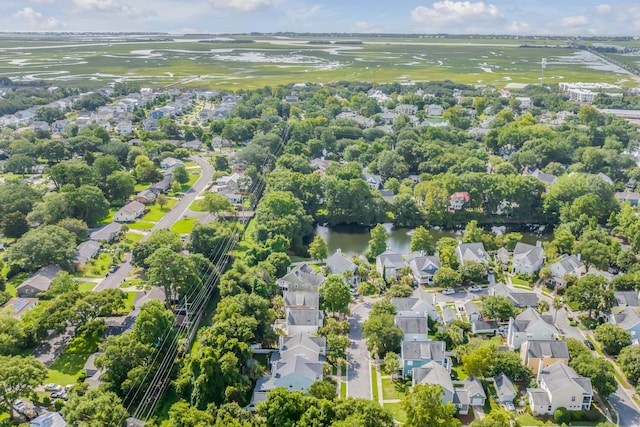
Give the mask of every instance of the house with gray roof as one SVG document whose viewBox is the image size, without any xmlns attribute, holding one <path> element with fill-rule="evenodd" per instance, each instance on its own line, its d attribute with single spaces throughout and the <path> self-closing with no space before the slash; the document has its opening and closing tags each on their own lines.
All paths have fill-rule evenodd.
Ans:
<svg viewBox="0 0 640 427">
<path fill-rule="evenodd" d="M 291 290 L 289 291 L 284 291 L 283 293 L 284 303 L 285 307 L 300 309 L 319 309 L 319 291 L 303 290 Z"/>
<path fill-rule="evenodd" d="M 473 261 L 482 264 L 487 264 L 490 260 L 489 254 L 485 250 L 483 243 L 464 243 L 460 242 L 456 248 L 456 255 L 457 259 L 460 264 L 464 264 L 466 262 Z"/>
<path fill-rule="evenodd" d="M 457 311 L 456 313 L 457 310 L 448 305 L 444 305 L 441 307 L 441 311 L 440 318 L 441 322 L 446 325 L 450 324 L 457 320 L 458 320 Z"/>
<path fill-rule="evenodd" d="M 509 252 L 506 248 L 502 247 L 496 251 L 496 256 L 501 262 L 505 268 L 509 264 L 511 256 Z"/>
<path fill-rule="evenodd" d="M 540 170 L 536 168 L 533 172 L 530 173 L 530 176 L 533 176 L 546 185 L 552 185 L 556 183 L 558 178 L 557 176 L 551 174 L 545 173 Z"/>
<path fill-rule="evenodd" d="M 443 366 L 449 371 L 451 370 L 451 360 L 446 354 L 446 343 L 442 341 L 402 341 L 401 348 L 400 359 L 402 366 L 402 376 L 405 377 L 412 374 L 412 370 L 433 361 Z"/>
<path fill-rule="evenodd" d="M 632 336 L 632 341 L 637 342 L 640 338 L 640 307 L 624 307 L 621 311 L 616 311 L 608 317 L 610 322 L 628 331 Z"/>
<path fill-rule="evenodd" d="M 427 317 L 421 316 L 416 317 L 402 316 L 395 316 L 395 325 L 403 331 L 403 341 L 428 341 L 427 335 L 429 330 L 428 326 Z"/>
<path fill-rule="evenodd" d="M 304 355 L 309 360 L 315 359 L 319 360 L 326 355 L 326 337 L 317 337 L 302 333 L 298 333 L 290 336 L 280 336 L 278 342 L 278 351 L 280 359 L 289 359 L 288 355 Z"/>
<path fill-rule="evenodd" d="M 627 190 L 623 192 L 616 192 L 614 196 L 619 202 L 624 203 L 629 203 L 631 206 L 636 207 L 640 204 L 640 193 Z"/>
<path fill-rule="evenodd" d="M 346 279 L 351 286 L 357 286 L 358 282 L 358 279 L 355 273 L 357 269 L 357 265 L 350 260 L 344 255 L 340 249 L 326 259 L 326 265 L 329 270 L 332 274 L 337 274 L 345 278 L 345 272 L 350 272 L 350 279 Z"/>
<path fill-rule="evenodd" d="M 115 240 L 120 235 L 121 231 L 121 224 L 113 222 L 105 225 L 92 231 L 89 236 L 89 239 L 94 241 L 101 242 L 105 242 L 109 243 Z"/>
<path fill-rule="evenodd" d="M 59 266 L 51 265 L 40 268 L 33 276 L 32 276 L 20 284 L 17 288 L 17 293 L 19 297 L 33 297 L 45 291 L 49 290 L 52 281 L 61 269 Z"/>
<path fill-rule="evenodd" d="M 580 254 L 576 255 L 570 255 L 564 254 L 558 262 L 549 265 L 549 268 L 552 274 L 551 280 L 558 285 L 565 286 L 566 284 L 566 276 L 580 277 L 586 273 L 586 269 L 580 258 Z"/>
<path fill-rule="evenodd" d="M 496 401 L 499 403 L 512 403 L 517 396 L 518 395 L 517 390 L 513 383 L 508 376 L 502 372 L 493 377 L 493 381 L 495 386 L 496 394 Z"/>
<path fill-rule="evenodd" d="M 518 242 L 514 248 L 512 262 L 512 272 L 515 274 L 523 274 L 528 276 L 532 276 L 542 268 L 544 264 L 544 251 L 540 241 L 536 245 L 532 245 L 520 242 Z"/>
<path fill-rule="evenodd" d="M 620 291 L 614 292 L 614 296 L 616 301 L 616 305 L 619 307 L 640 307 L 640 291 Z"/>
<path fill-rule="evenodd" d="M 67 423 L 62 416 L 60 412 L 53 412 L 47 411 L 33 419 L 29 423 L 29 427 L 67 427 Z"/>
<path fill-rule="evenodd" d="M 150 189 L 158 194 L 167 192 L 171 187 L 171 185 L 173 181 L 173 176 L 170 172 L 169 174 L 165 174 L 161 180 L 157 182 L 153 183 Z"/>
<path fill-rule="evenodd" d="M 568 366 L 570 358 L 568 347 L 566 342 L 562 340 L 535 340 L 523 342 L 520 349 L 522 363 L 530 368 L 535 375 L 541 370 L 555 363 L 563 363 Z"/>
<path fill-rule="evenodd" d="M 394 278 L 399 276 L 400 271 L 405 265 L 402 255 L 396 252 L 387 249 L 386 251 L 376 257 L 376 270 L 379 272 L 383 279 L 387 280 L 393 277 Z"/>
<path fill-rule="evenodd" d="M 323 324 L 323 317 L 322 313 L 319 309 L 297 308 L 285 308 L 286 331 L 287 335 L 293 335 L 299 333 L 316 334 Z"/>
<path fill-rule="evenodd" d="M 500 282 L 493 286 L 489 291 L 490 295 L 502 296 L 510 300 L 513 305 L 520 308 L 537 307 L 539 302 L 539 298 L 536 292 L 517 289 L 513 289 Z"/>
<path fill-rule="evenodd" d="M 579 375 L 570 367 L 562 363 L 556 363 L 546 368 L 541 370 L 537 378 L 538 388 L 527 389 L 528 400 L 532 411 L 538 415 L 553 414 L 556 409 L 563 407 L 571 411 L 581 410 L 586 411 L 590 410 L 593 393 L 592 383 L 590 379 Z"/>
<path fill-rule="evenodd" d="M 325 279 L 323 275 L 305 263 L 302 263 L 297 265 L 281 278 L 276 281 L 276 282 L 282 289 L 289 290 L 303 289 L 316 290 L 321 286 Z"/>
<path fill-rule="evenodd" d="M 396 308 L 396 317 L 413 317 L 418 316 L 425 317 L 429 317 L 435 321 L 438 317 L 434 302 L 434 294 L 427 293 L 423 288 L 419 287 L 412 292 L 411 297 L 397 297 L 391 298 L 391 302 Z"/>
<path fill-rule="evenodd" d="M 475 302 L 470 300 L 464 303 L 464 311 L 468 322 L 471 323 L 479 320 L 482 318 L 479 306 Z"/>
<path fill-rule="evenodd" d="M 380 190 L 378 189 L 382 188 L 383 183 L 383 179 L 378 175 L 365 173 L 363 172 L 361 176 L 362 179 L 365 180 L 371 189 Z"/>
<path fill-rule="evenodd" d="M 455 387 L 448 370 L 438 363 L 432 361 L 418 368 L 414 368 L 412 372 L 412 386 L 419 384 L 434 384 L 438 385 L 442 388 L 443 394 L 441 395 L 442 403 L 453 403 L 458 409 L 460 414 L 464 415 L 468 413 L 469 402 L 467 390 Z"/>
<path fill-rule="evenodd" d="M 487 321 L 480 319 L 471 322 L 471 332 L 474 334 L 489 334 L 496 335 L 499 331 L 500 325 L 497 321 L 491 320 Z"/>
<path fill-rule="evenodd" d="M 482 385 L 480 381 L 475 377 L 471 376 L 466 378 L 463 383 L 463 389 L 467 392 L 467 396 L 469 405 L 474 406 L 484 406 L 486 398 L 486 394 Z"/>
<path fill-rule="evenodd" d="M 323 363 L 318 361 L 310 361 L 301 356 L 295 356 L 291 359 L 278 361 L 272 366 L 272 374 L 257 380 L 252 401 L 253 404 L 266 400 L 267 393 L 275 388 L 282 387 L 290 391 L 297 391 L 306 392 L 311 384 L 316 381 L 323 379 Z"/>
<path fill-rule="evenodd" d="M 92 240 L 88 240 L 81 243 L 76 247 L 76 255 L 72 261 L 72 265 L 77 269 L 81 264 L 85 264 L 89 262 L 97 255 L 100 250 L 100 243 L 96 241 Z"/>
<path fill-rule="evenodd" d="M 542 315 L 532 308 L 528 308 L 515 317 L 511 317 L 509 320 L 507 335 L 507 342 L 508 346 L 511 350 L 520 349 L 523 342 L 528 341 L 553 340 L 557 334 L 557 330 L 553 323 L 552 317 L 547 315 Z"/>
<path fill-rule="evenodd" d="M 121 208 L 114 214 L 113 219 L 114 222 L 131 222 L 140 217 L 144 214 L 145 209 L 145 205 L 135 200 L 128 203 Z"/>
<path fill-rule="evenodd" d="M 420 285 L 429 285 L 433 284 L 433 278 L 437 270 L 441 268 L 441 263 L 438 255 L 430 256 L 419 255 L 421 256 L 410 257 L 408 264 L 411 268 L 414 280 Z"/>
<path fill-rule="evenodd" d="M 157 197 L 157 196 L 156 192 L 155 192 L 150 189 L 146 189 L 138 193 L 133 199 L 137 201 L 144 204 L 150 204 L 154 203 Z"/>
</svg>

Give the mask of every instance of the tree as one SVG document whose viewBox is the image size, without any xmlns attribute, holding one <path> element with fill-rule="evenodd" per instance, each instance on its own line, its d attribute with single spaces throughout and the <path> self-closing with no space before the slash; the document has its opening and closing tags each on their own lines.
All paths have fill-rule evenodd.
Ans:
<svg viewBox="0 0 640 427">
<path fill-rule="evenodd" d="M 456 412 L 456 407 L 451 402 L 443 403 L 442 398 L 443 391 L 441 386 L 429 384 L 416 384 L 410 393 L 405 396 L 401 404 L 407 415 L 407 421 L 404 426 L 411 427 L 438 426 L 456 427 L 461 426 L 461 422 L 454 416 Z"/>
<path fill-rule="evenodd" d="M 640 381 L 640 345 L 632 345 L 623 348 L 620 352 L 618 357 L 616 360 L 622 371 L 630 382 L 635 385 Z"/>
<path fill-rule="evenodd" d="M 68 208 L 70 215 L 75 218 L 80 219 L 91 225 L 95 224 L 109 215 L 109 204 L 105 197 L 103 192 L 98 187 L 91 185 L 82 185 L 77 188 L 72 188 L 66 191 L 67 196 Z"/>
<path fill-rule="evenodd" d="M 423 222 L 423 213 L 417 202 L 411 194 L 401 193 L 396 196 L 393 201 L 391 206 L 394 220 L 394 225 L 398 227 L 414 227 Z"/>
<path fill-rule="evenodd" d="M 310 243 L 308 252 L 310 256 L 314 259 L 323 261 L 327 258 L 328 254 L 328 247 L 326 241 L 320 235 L 316 235 L 311 243 Z"/>
<path fill-rule="evenodd" d="M 447 267 L 443 267 L 438 269 L 434 275 L 434 284 L 439 287 L 451 288 L 461 283 L 462 277 L 459 273 L 451 268 Z"/>
<path fill-rule="evenodd" d="M 493 366 L 493 370 L 489 375 L 495 375 L 504 372 L 511 380 L 520 381 L 527 383 L 532 379 L 533 373 L 529 367 L 522 364 L 520 356 L 517 352 L 505 351 L 499 351 L 495 356 Z"/>
<path fill-rule="evenodd" d="M 0 411 L 9 413 L 11 419 L 13 418 L 12 407 L 14 401 L 20 398 L 37 399 L 35 388 L 43 384 L 47 376 L 47 369 L 44 364 L 37 360 L 32 356 L 23 357 L 19 356 L 0 356 Z"/>
<path fill-rule="evenodd" d="M 17 349 L 23 348 L 27 342 L 27 338 L 25 335 L 25 325 L 19 320 L 9 316 L 6 313 L 0 316 L 0 355 L 13 355 Z"/>
<path fill-rule="evenodd" d="M 608 285 L 607 281 L 601 276 L 593 274 L 588 274 L 581 278 L 574 284 L 567 289 L 566 293 L 566 297 L 569 302 L 575 303 L 580 310 L 588 310 L 588 317 L 591 318 L 593 311 L 602 308 L 608 309 L 602 303 L 613 304 L 609 295 L 613 292 L 607 289 Z"/>
<path fill-rule="evenodd" d="M 156 250 L 146 260 L 149 266 L 147 274 L 149 282 L 153 285 L 163 287 L 165 290 L 166 301 L 170 301 L 176 298 L 180 298 L 188 294 L 195 288 L 201 287 L 202 283 L 198 275 L 197 267 L 191 258 L 175 252 L 167 247 L 161 247 Z"/>
<path fill-rule="evenodd" d="M 432 237 L 428 230 L 422 226 L 418 226 L 414 231 L 410 243 L 410 251 L 413 252 L 423 251 L 427 255 L 433 255 L 435 251 L 435 246 L 434 248 Z"/>
<path fill-rule="evenodd" d="M 9 172 L 11 173 L 25 175 L 23 174 L 31 173 L 32 169 L 36 164 L 33 158 L 27 155 L 23 154 L 15 154 L 8 159 L 4 162 L 3 167 L 4 172 Z"/>
<path fill-rule="evenodd" d="M 351 299 L 350 289 L 341 276 L 333 274 L 328 276 L 324 283 L 322 285 L 319 290 L 321 299 L 320 305 L 323 310 L 330 312 L 348 313 L 348 306 Z"/>
<path fill-rule="evenodd" d="M 372 309 L 368 320 L 364 322 L 363 329 L 363 336 L 367 341 L 367 346 L 372 353 L 376 354 L 378 358 L 384 358 L 388 352 L 396 352 L 400 350 L 400 344 L 404 333 L 395 324 L 393 314 L 386 313 L 374 314 Z"/>
<path fill-rule="evenodd" d="M 493 319 L 504 321 L 515 315 L 516 310 L 510 300 L 505 297 L 495 295 L 497 296 L 487 296 L 483 301 L 481 309 L 481 314 L 486 317 Z"/>
<path fill-rule="evenodd" d="M 29 225 L 26 217 L 21 211 L 17 211 L 6 214 L 2 219 L 2 229 L 5 236 L 11 238 L 19 238 L 29 230 Z"/>
<path fill-rule="evenodd" d="M 609 323 L 604 323 L 597 327 L 594 332 L 594 336 L 603 347 L 606 352 L 611 355 L 616 355 L 625 347 L 631 344 L 632 336 L 630 332 L 617 325 Z"/>
<path fill-rule="evenodd" d="M 2 206 L 2 214 L 6 214 L 18 211 L 26 215 L 33 209 L 33 205 L 42 199 L 42 195 L 28 184 L 18 180 L 7 180 L 0 188 L 0 206 Z"/>
<path fill-rule="evenodd" d="M 327 355 L 329 360 L 334 361 L 341 359 L 345 360 L 347 357 L 346 351 L 350 344 L 350 340 L 348 336 L 344 335 L 330 334 L 326 336 L 327 340 Z"/>
<path fill-rule="evenodd" d="M 337 396 L 336 384 L 330 380 L 327 379 L 323 380 L 319 380 L 314 382 L 309 386 L 308 393 L 309 394 L 317 399 L 321 399 L 334 400 Z"/>
<path fill-rule="evenodd" d="M 169 410 L 169 420 L 172 426 L 179 427 L 196 427 L 213 426 L 215 423 L 215 417 L 210 411 L 202 410 L 193 407 L 183 399 L 180 399 L 179 401 L 173 404 Z"/>
<path fill-rule="evenodd" d="M 485 418 L 481 420 L 475 419 L 470 425 L 470 427 L 521 427 L 521 424 L 513 419 L 513 414 L 505 411 L 497 411 L 495 410 L 487 414 Z"/>
<path fill-rule="evenodd" d="M 158 346 L 164 341 L 171 342 L 175 336 L 175 317 L 173 313 L 165 307 L 163 303 L 157 300 L 153 300 L 143 304 L 133 326 L 133 333 L 142 344 Z"/>
<path fill-rule="evenodd" d="M 265 421 L 267 427 L 293 427 L 302 416 L 311 402 L 311 397 L 305 395 L 299 391 L 290 392 L 284 388 L 280 387 L 267 393 L 267 399 L 257 405 L 257 412 Z"/>
<path fill-rule="evenodd" d="M 134 177 L 129 173 L 125 171 L 115 171 L 115 172 L 106 177 L 105 186 L 107 198 L 111 201 L 125 201 L 128 197 L 134 193 L 136 181 Z"/>
<path fill-rule="evenodd" d="M 231 227 L 222 222 L 215 221 L 206 224 L 196 223 L 191 233 L 188 245 L 191 252 L 199 253 L 203 255 L 213 263 L 216 264 L 223 255 L 228 242 L 235 238 L 235 230 Z"/>
<path fill-rule="evenodd" d="M 571 359 L 570 364 L 578 374 L 590 378 L 595 391 L 603 397 L 606 398 L 617 390 L 618 384 L 616 379 L 613 365 L 607 360 L 599 357 L 595 357 L 589 352 L 588 352 Z"/>
<path fill-rule="evenodd" d="M 212 192 L 207 192 L 204 197 L 200 202 L 203 208 L 207 211 L 214 214 L 219 212 L 230 211 L 232 206 L 228 198 L 221 194 Z"/>
<path fill-rule="evenodd" d="M 103 182 L 107 177 L 113 173 L 122 169 L 118 158 L 112 155 L 104 155 L 95 159 L 92 165 L 96 172 L 98 176 L 100 181 Z"/>
<path fill-rule="evenodd" d="M 397 373 L 401 368 L 400 360 L 397 354 L 392 352 L 390 352 L 385 355 L 384 360 L 385 367 L 386 371 L 392 375 Z"/>
<path fill-rule="evenodd" d="M 167 196 L 166 196 L 163 194 L 159 194 L 156 199 L 156 201 L 162 210 L 162 208 L 164 208 L 168 202 Z"/>
<path fill-rule="evenodd" d="M 370 232 L 371 239 L 369 241 L 369 250 L 367 253 L 367 258 L 371 259 L 375 258 L 386 250 L 387 246 L 387 240 L 388 236 L 386 231 L 381 224 L 377 224 Z"/>
<path fill-rule="evenodd" d="M 483 377 L 491 374 L 494 370 L 496 357 L 498 352 L 495 346 L 481 346 L 474 349 L 470 352 L 462 356 L 462 363 L 467 374 L 478 377 Z"/>
<path fill-rule="evenodd" d="M 563 298 L 555 297 L 552 302 L 552 307 L 554 310 L 553 323 L 555 324 L 558 311 L 564 308 L 565 303 Z"/>
<path fill-rule="evenodd" d="M 50 287 L 47 291 L 43 293 L 44 296 L 52 298 L 59 295 L 66 294 L 72 292 L 77 292 L 79 289 L 79 284 L 68 272 L 64 271 L 60 271 L 53 279 Z"/>
<path fill-rule="evenodd" d="M 72 218 L 64 218 L 58 222 L 57 225 L 63 228 L 72 233 L 76 236 L 76 241 L 80 242 L 86 239 L 88 235 L 88 228 L 87 224 L 83 221 L 78 219 Z"/>
<path fill-rule="evenodd" d="M 175 180 L 181 184 L 185 184 L 189 182 L 189 178 L 188 173 L 184 165 L 179 165 L 173 169 L 173 176 Z"/>
<path fill-rule="evenodd" d="M 256 210 L 255 218 L 256 224 L 256 234 L 257 240 L 263 242 L 272 237 L 279 234 L 289 239 L 293 248 L 302 248 L 302 241 L 313 233 L 311 216 L 307 216 L 300 200 L 295 197 L 293 193 L 276 191 L 268 194 L 263 197 Z"/>
<path fill-rule="evenodd" d="M 73 425 L 78 424 L 96 426 L 100 425 L 104 426 L 121 425 L 123 421 L 128 417 L 127 411 L 124 407 L 120 398 L 114 393 L 110 391 L 103 391 L 99 389 L 91 389 L 84 394 L 70 393 L 70 398 L 62 409 L 62 413 L 66 422 Z"/>
<path fill-rule="evenodd" d="M 472 261 L 467 261 L 459 266 L 458 270 L 461 275 L 463 281 L 467 283 L 481 283 L 485 277 L 486 273 L 486 266 L 478 262 Z"/>
<path fill-rule="evenodd" d="M 463 243 L 475 243 L 483 241 L 483 230 L 478 226 L 478 222 L 476 220 L 471 220 L 466 226 L 462 238 Z"/>
<path fill-rule="evenodd" d="M 68 264 L 71 259 L 75 256 L 76 248 L 76 243 L 75 236 L 71 233 L 63 228 L 55 225 L 46 225 L 30 231 L 23 235 L 8 251 L 8 259 L 12 262 L 16 263 L 28 270 L 34 270 L 45 265 L 54 264 L 63 266 Z"/>
</svg>

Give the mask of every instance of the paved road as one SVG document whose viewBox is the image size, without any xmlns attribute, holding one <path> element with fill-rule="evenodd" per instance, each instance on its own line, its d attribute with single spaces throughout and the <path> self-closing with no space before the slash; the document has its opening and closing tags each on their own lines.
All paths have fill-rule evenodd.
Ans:
<svg viewBox="0 0 640 427">
<path fill-rule="evenodd" d="M 197 181 L 162 219 L 152 227 L 151 231 L 164 228 L 168 228 L 183 217 L 189 206 L 211 181 L 214 173 L 214 168 L 206 160 L 199 156 L 191 156 L 190 159 L 197 163 L 201 168 L 201 173 L 200 177 Z M 123 281 L 127 278 L 133 269 L 131 262 L 131 255 L 127 254 L 117 271 L 112 273 L 93 289 L 99 291 L 111 288 L 118 288 Z M 142 238 L 142 241 L 146 240 L 149 234 Z"/>
<path fill-rule="evenodd" d="M 369 356 L 366 342 L 362 337 L 362 325 L 368 318 L 371 307 L 371 300 L 365 297 L 365 302 L 359 302 L 355 305 L 351 305 L 351 314 L 348 319 L 350 326 L 349 336 L 351 344 L 348 350 L 347 359 L 348 364 L 347 371 L 347 396 L 350 397 L 372 399 Z"/>
</svg>

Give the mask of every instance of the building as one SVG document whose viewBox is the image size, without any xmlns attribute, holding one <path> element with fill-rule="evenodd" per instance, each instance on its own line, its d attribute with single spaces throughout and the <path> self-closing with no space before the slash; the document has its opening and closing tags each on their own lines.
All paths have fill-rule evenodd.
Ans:
<svg viewBox="0 0 640 427">
<path fill-rule="evenodd" d="M 137 201 L 131 201 L 117 211 L 113 218 L 113 222 L 131 222 L 140 217 L 144 214 L 145 209 L 145 205 Z"/>
<path fill-rule="evenodd" d="M 531 276 L 538 272 L 544 264 L 544 250 L 539 240 L 535 246 L 529 244 L 518 242 L 514 248 L 512 262 L 512 272 L 515 274 L 521 274 Z"/>
<path fill-rule="evenodd" d="M 490 289 L 490 295 L 502 296 L 510 300 L 513 305 L 520 308 L 537 307 L 539 302 L 538 296 L 535 292 L 516 289 L 511 289 L 503 283 L 498 283 Z"/>
<path fill-rule="evenodd" d="M 628 331 L 631 335 L 634 342 L 640 339 L 640 308 L 636 307 L 626 307 L 609 316 L 610 323 L 614 324 Z"/>
<path fill-rule="evenodd" d="M 530 368 L 535 375 L 542 370 L 555 363 L 561 363 L 568 365 L 570 358 L 568 347 L 566 342 L 561 340 L 541 340 L 539 341 L 526 341 L 522 343 L 520 350 L 521 359 L 523 364 Z"/>
<path fill-rule="evenodd" d="M 176 158 L 172 157 L 166 157 L 160 161 L 160 167 L 164 169 L 167 169 L 172 168 L 178 166 L 184 165 L 184 163 L 180 160 Z"/>
<path fill-rule="evenodd" d="M 96 229 L 90 233 L 89 238 L 91 240 L 99 242 L 105 242 L 109 243 L 117 239 L 121 232 L 121 225 L 114 222 L 112 222 L 102 227 L 97 229 Z"/>
<path fill-rule="evenodd" d="M 97 255 L 100 250 L 100 243 L 96 241 L 92 240 L 88 240 L 81 243 L 76 247 L 76 254 L 71 264 L 77 269 L 81 264 L 85 264 L 89 262 Z"/>
<path fill-rule="evenodd" d="M 448 371 L 445 367 L 433 361 L 418 368 L 414 368 L 412 372 L 412 386 L 419 384 L 432 384 L 439 385 L 442 389 L 442 393 L 441 398 L 443 403 L 453 403 L 458 409 L 460 414 L 464 415 L 468 414 L 469 402 L 467 391 L 461 387 L 455 387 Z"/>
<path fill-rule="evenodd" d="M 61 269 L 60 267 L 54 265 L 50 265 L 41 268 L 32 276 L 20 284 L 17 288 L 17 293 L 19 297 L 34 297 L 43 292 L 49 290 L 52 281 Z"/>
<path fill-rule="evenodd" d="M 358 276 L 356 275 L 357 265 L 347 258 L 339 248 L 337 251 L 326 259 L 326 266 L 332 274 L 337 274 L 343 277 L 348 284 L 353 287 L 357 286 L 358 282 Z"/>
<path fill-rule="evenodd" d="M 1 314 L 7 315 L 13 318 L 20 319 L 24 313 L 34 308 L 38 305 L 38 298 L 28 298 L 14 297 L 5 303 L 0 311 Z"/>
<path fill-rule="evenodd" d="M 472 261 L 482 264 L 486 264 L 490 261 L 490 257 L 484 248 L 483 243 L 464 243 L 460 242 L 456 248 L 456 256 L 459 263 L 461 264 Z"/>
<path fill-rule="evenodd" d="M 476 303 L 472 301 L 468 301 L 464 303 L 464 310 L 468 323 L 472 323 L 482 319 L 480 309 Z"/>
<path fill-rule="evenodd" d="M 150 189 L 146 189 L 137 194 L 133 199 L 137 201 L 144 204 L 150 204 L 154 203 L 157 197 L 156 193 Z"/>
<path fill-rule="evenodd" d="M 442 341 L 402 341 L 401 348 L 400 359 L 402 366 L 402 376 L 405 377 L 412 375 L 412 370 L 423 366 L 428 363 L 433 361 L 444 367 L 450 372 L 451 368 L 451 360 L 446 354 L 446 343 Z"/>
<path fill-rule="evenodd" d="M 429 285 L 433 284 L 433 278 L 437 270 L 441 268 L 441 263 L 438 255 L 430 256 L 418 255 L 420 256 L 410 257 L 408 264 L 411 268 L 414 280 L 419 285 Z"/>
<path fill-rule="evenodd" d="M 388 280 L 388 279 L 398 277 L 401 269 L 406 266 L 401 254 L 388 249 L 384 252 L 376 257 L 376 270 L 379 272 L 383 279 Z"/>
<path fill-rule="evenodd" d="M 495 386 L 496 394 L 496 401 L 499 403 L 512 403 L 517 396 L 518 395 L 517 390 L 514 386 L 511 380 L 504 373 L 500 373 L 493 377 L 493 381 Z"/>
<path fill-rule="evenodd" d="M 536 168 L 533 172 L 530 173 L 530 176 L 533 176 L 546 185 L 552 185 L 556 183 L 557 181 L 557 176 L 550 174 L 545 173 Z"/>
<path fill-rule="evenodd" d="M 438 317 L 434 302 L 434 294 L 430 294 L 420 287 L 417 287 L 412 293 L 410 297 L 397 297 L 391 298 L 391 302 L 396 308 L 396 317 L 413 317 L 417 316 L 424 317 L 428 317 L 435 321 Z"/>
<path fill-rule="evenodd" d="M 557 331 L 553 323 L 551 316 L 546 315 L 542 315 L 532 308 L 528 308 L 514 318 L 512 316 L 509 320 L 507 335 L 507 341 L 508 347 L 512 350 L 519 349 L 524 341 L 549 341 L 555 338 Z"/>
<path fill-rule="evenodd" d="M 448 325 L 458 320 L 458 315 L 457 310 L 448 305 L 443 305 L 441 308 L 440 318 L 440 322 L 446 325 Z"/>
<path fill-rule="evenodd" d="M 580 254 L 576 255 L 568 255 L 564 254 L 558 262 L 549 265 L 549 268 L 552 274 L 551 280 L 558 285 L 565 286 L 566 284 L 566 277 L 569 276 L 580 277 L 586 273 L 586 269 L 580 258 Z"/>
<path fill-rule="evenodd" d="M 298 309 L 317 309 L 319 306 L 319 291 L 303 290 L 298 290 L 294 291 L 283 291 L 283 298 L 285 307 L 289 308 Z"/>
<path fill-rule="evenodd" d="M 619 202 L 624 203 L 629 203 L 631 206 L 636 207 L 640 204 L 640 193 L 627 190 L 623 192 L 616 192 L 615 197 Z"/>
<path fill-rule="evenodd" d="M 449 211 L 453 212 L 463 210 L 464 204 L 470 202 L 470 197 L 468 192 L 455 192 L 450 197 L 450 202 Z"/>
<path fill-rule="evenodd" d="M 434 116 L 438 117 L 442 116 L 444 112 L 444 108 L 442 106 L 435 104 L 429 104 L 427 108 L 427 116 Z"/>
<path fill-rule="evenodd" d="M 563 407 L 571 411 L 576 411 L 581 410 L 586 411 L 590 410 L 593 393 L 591 379 L 580 376 L 570 367 L 562 363 L 555 363 L 539 372 L 537 379 L 538 387 L 531 389 L 527 389 L 528 400 L 532 411 L 538 415 L 553 414 L 556 409 Z"/>
<path fill-rule="evenodd" d="M 67 423 L 59 412 L 53 412 L 47 411 L 33 419 L 29 423 L 29 427 L 67 427 Z"/>
<path fill-rule="evenodd" d="M 266 400 L 266 396 L 268 392 L 276 388 L 281 387 L 291 391 L 297 391 L 306 392 L 312 383 L 323 379 L 323 362 L 308 360 L 301 356 L 294 356 L 293 358 L 279 361 L 272 366 L 272 372 L 270 376 L 263 377 L 257 381 L 252 401 L 254 405 L 259 402 Z"/>
<path fill-rule="evenodd" d="M 295 289 L 304 290 L 302 289 L 316 290 L 321 286 L 325 279 L 323 275 L 305 263 L 297 265 L 284 276 L 276 281 L 279 286 L 285 290 L 297 290 Z"/>
<path fill-rule="evenodd" d="M 173 175 L 169 173 L 169 174 L 164 175 L 163 179 L 157 182 L 153 183 L 151 187 L 150 186 L 150 190 L 155 192 L 159 194 L 167 192 L 171 187 L 171 185 L 173 181 Z"/>
<path fill-rule="evenodd" d="M 427 317 L 423 316 L 417 316 L 413 317 L 405 316 L 395 316 L 395 324 L 403 333 L 403 341 L 428 341 L 428 330 L 429 332 Z"/>
</svg>

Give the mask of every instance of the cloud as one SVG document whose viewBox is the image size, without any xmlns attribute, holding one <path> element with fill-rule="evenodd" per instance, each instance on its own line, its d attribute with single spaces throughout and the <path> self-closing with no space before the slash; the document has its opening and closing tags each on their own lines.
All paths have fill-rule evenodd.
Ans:
<svg viewBox="0 0 640 427">
<path fill-rule="evenodd" d="M 607 13 L 611 11 L 611 6 L 607 4 L 599 4 L 601 5 L 597 5 L 595 8 L 598 13 Z"/>
<path fill-rule="evenodd" d="M 382 32 L 382 29 L 374 24 L 368 22 L 362 21 L 356 21 L 355 24 L 355 29 L 353 29 L 353 32 L 364 33 L 377 33 Z"/>
<path fill-rule="evenodd" d="M 518 34 L 527 34 L 531 33 L 532 26 L 529 23 L 521 21 L 514 21 L 509 25 L 508 30 L 509 33 Z"/>
<path fill-rule="evenodd" d="M 55 0 L 27 0 L 31 3 L 40 4 L 50 4 L 55 2 Z"/>
<path fill-rule="evenodd" d="M 211 5 L 214 9 L 227 10 L 245 12 L 250 12 L 255 11 L 259 9 L 266 8 L 270 7 L 274 5 L 274 0 L 208 0 Z"/>
<path fill-rule="evenodd" d="M 307 8 L 293 9 L 287 10 L 287 14 L 291 19 L 302 20 L 308 19 L 317 15 L 323 11 L 323 6 L 318 4 L 312 6 Z"/>
<path fill-rule="evenodd" d="M 419 6 L 412 10 L 411 15 L 412 21 L 429 26 L 433 26 L 442 28 L 452 24 L 472 24 L 502 21 L 505 16 L 492 4 L 486 4 L 482 1 L 473 3 L 468 1 L 457 1 L 446 0 L 434 2 L 432 8 L 423 6 Z"/>
<path fill-rule="evenodd" d="M 17 11 L 13 15 L 14 18 L 26 21 L 31 28 L 38 30 L 50 30 L 55 29 L 61 26 L 61 24 L 58 20 L 53 17 L 45 17 L 39 12 L 30 7 L 26 7 Z"/>
<path fill-rule="evenodd" d="M 145 14 L 141 8 L 134 6 L 122 5 L 115 0 L 73 0 L 73 4 L 75 5 L 75 12 L 80 13 L 96 13 L 109 16 L 136 17 Z"/>
<path fill-rule="evenodd" d="M 561 24 L 562 26 L 569 27 L 578 27 L 583 26 L 589 24 L 589 20 L 586 16 L 582 15 L 578 15 L 574 16 L 569 16 L 562 19 Z"/>
</svg>

